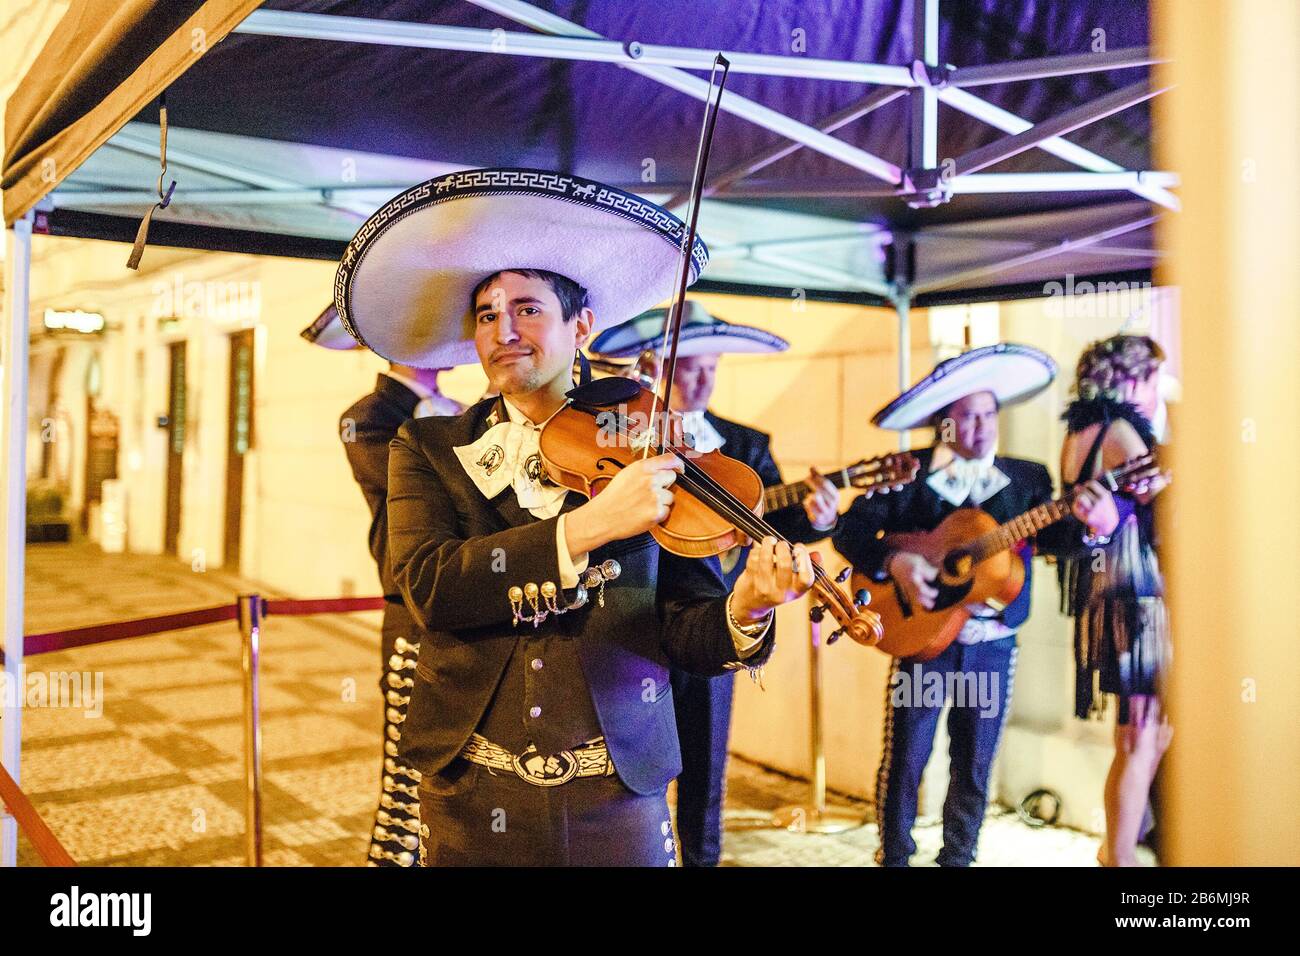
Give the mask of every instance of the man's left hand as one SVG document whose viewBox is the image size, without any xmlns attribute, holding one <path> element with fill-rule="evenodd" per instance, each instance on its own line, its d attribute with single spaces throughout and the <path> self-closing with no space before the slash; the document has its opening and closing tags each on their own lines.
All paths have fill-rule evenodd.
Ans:
<svg viewBox="0 0 1300 956">
<path fill-rule="evenodd" d="M 805 482 L 809 488 L 809 492 L 804 498 L 802 503 L 805 511 L 814 529 L 820 531 L 828 531 L 835 525 L 838 518 L 839 493 L 829 480 L 819 474 L 815 468 L 810 468 L 809 475 Z"/>
<path fill-rule="evenodd" d="M 748 556 L 745 569 L 734 585 L 732 601 L 732 612 L 738 623 L 745 624 L 757 622 L 776 606 L 799 598 L 811 588 L 813 583 L 813 560 L 804 545 L 779 541 L 774 537 L 768 536 L 753 546 Z"/>
</svg>

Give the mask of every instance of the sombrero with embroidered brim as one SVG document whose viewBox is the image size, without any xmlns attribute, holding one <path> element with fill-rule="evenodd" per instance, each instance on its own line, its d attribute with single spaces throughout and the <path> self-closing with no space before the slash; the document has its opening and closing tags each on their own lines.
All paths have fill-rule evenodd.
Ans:
<svg viewBox="0 0 1300 956">
<path fill-rule="evenodd" d="M 687 300 L 678 345 L 678 355 L 683 357 L 707 354 L 780 352 L 789 348 L 789 342 L 774 334 L 752 326 L 729 323 L 712 315 L 698 302 Z M 657 308 L 645 312 L 602 333 L 593 340 L 587 351 L 602 358 L 625 358 L 638 356 L 647 349 L 657 349 L 662 342 L 669 309 Z"/>
<path fill-rule="evenodd" d="M 518 269 L 546 270 L 563 275 L 585 287 L 598 329 L 629 319 L 671 295 L 686 231 L 682 221 L 664 209 L 630 193 L 576 176 L 526 169 L 481 169 L 454 173 L 412 187 L 386 203 L 364 223 L 348 245 L 336 275 L 335 300 L 343 325 L 359 342 L 384 357 L 404 364 L 445 367 L 477 361 L 470 296 L 481 280 L 497 272 Z M 708 261 L 707 249 L 697 237 L 690 256 L 688 281 L 693 283 Z"/>
<path fill-rule="evenodd" d="M 339 320 L 336 306 L 331 302 L 311 324 L 299 333 L 307 341 L 330 350 L 350 350 L 362 348 L 361 344 L 344 328 Z"/>
<path fill-rule="evenodd" d="M 1011 343 L 1000 343 L 974 349 L 939 363 L 934 370 L 885 406 L 873 416 L 872 423 L 884 429 L 905 430 L 928 426 L 936 414 L 955 402 L 969 395 L 986 391 L 993 394 L 1002 408 L 1034 397 L 1048 387 L 1056 377 L 1057 365 L 1050 356 L 1032 347 Z"/>
</svg>

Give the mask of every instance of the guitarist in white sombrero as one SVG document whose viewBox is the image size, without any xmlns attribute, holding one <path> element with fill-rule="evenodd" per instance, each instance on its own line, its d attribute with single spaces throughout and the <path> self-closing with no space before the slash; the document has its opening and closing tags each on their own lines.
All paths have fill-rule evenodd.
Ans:
<svg viewBox="0 0 1300 956">
<path fill-rule="evenodd" d="M 900 431 L 929 426 L 936 430 L 933 447 L 916 452 L 923 478 L 888 496 L 858 497 L 841 519 L 833 542 L 856 571 L 879 583 L 892 583 L 899 604 L 928 609 L 942 602 L 940 569 L 922 554 L 895 547 L 890 535 L 931 531 L 960 509 L 980 509 L 994 526 L 1051 501 L 1053 481 L 1041 463 L 996 455 L 1000 409 L 1039 395 L 1053 381 L 1057 367 L 1048 355 L 1026 346 L 1002 343 L 972 350 L 944 362 L 873 416 L 874 425 Z M 1078 526 L 1057 524 L 1030 540 L 1014 544 L 1010 561 L 1023 564 L 1023 586 L 999 608 L 985 604 L 962 608 L 961 632 L 936 656 L 896 657 L 887 685 L 884 747 L 876 784 L 876 810 L 881 844 L 875 859 L 884 866 L 906 866 L 917 848 L 911 832 L 917 812 L 918 790 L 945 700 L 949 698 L 950 780 L 943 811 L 943 846 L 935 862 L 952 867 L 972 864 L 988 797 L 988 778 L 1010 703 L 1016 656 L 1016 632 L 1029 614 L 1032 549 L 1058 553 L 1075 543 L 1057 539 L 1079 533 Z M 1106 495 L 1081 495 L 1075 499 L 1074 514 L 1087 526 L 1103 517 L 1091 513 L 1111 499 Z"/>
</svg>

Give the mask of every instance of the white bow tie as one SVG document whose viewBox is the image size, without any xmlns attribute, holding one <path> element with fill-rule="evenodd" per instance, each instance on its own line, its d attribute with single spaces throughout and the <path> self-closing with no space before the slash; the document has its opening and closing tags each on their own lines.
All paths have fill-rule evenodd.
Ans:
<svg viewBox="0 0 1300 956">
<path fill-rule="evenodd" d="M 539 450 L 539 428 L 511 421 L 503 421 L 493 426 L 472 444 L 453 448 L 467 474 L 486 498 L 493 499 L 508 486 L 512 487 L 521 507 L 540 519 L 553 517 L 561 511 L 567 491 L 562 487 L 541 480 L 544 470 Z"/>
<path fill-rule="evenodd" d="M 692 436 L 694 449 L 702 453 L 706 453 L 717 450 L 725 444 L 725 440 L 721 435 L 708 421 L 703 410 L 694 410 L 681 413 L 683 431 Z"/>
<path fill-rule="evenodd" d="M 944 462 L 945 454 L 936 448 L 934 464 L 938 464 L 926 479 L 927 485 L 942 498 L 957 506 L 970 502 L 977 505 L 991 498 L 1010 483 L 1009 479 L 993 462 L 993 456 L 989 455 L 986 459 L 966 459 L 946 451 L 950 459 Z"/>
</svg>

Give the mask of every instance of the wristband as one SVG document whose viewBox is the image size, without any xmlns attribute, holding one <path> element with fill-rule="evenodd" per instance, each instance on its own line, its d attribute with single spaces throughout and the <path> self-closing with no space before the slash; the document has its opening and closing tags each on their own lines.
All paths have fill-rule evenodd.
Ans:
<svg viewBox="0 0 1300 956">
<path fill-rule="evenodd" d="M 760 621 L 747 624 L 742 624 L 737 620 L 732 611 L 732 602 L 734 593 L 728 595 L 726 602 L 726 612 L 728 620 L 732 627 L 747 637 L 757 636 L 767 627 L 773 612 L 771 608 Z"/>
</svg>

